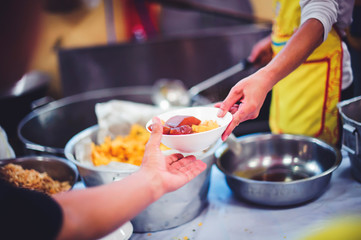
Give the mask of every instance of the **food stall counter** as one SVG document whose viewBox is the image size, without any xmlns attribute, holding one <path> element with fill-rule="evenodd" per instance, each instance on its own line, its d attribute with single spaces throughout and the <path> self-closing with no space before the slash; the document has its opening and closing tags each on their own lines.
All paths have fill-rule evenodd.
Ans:
<svg viewBox="0 0 361 240">
<path fill-rule="evenodd" d="M 328 220 L 337 219 L 341 219 L 346 216 L 353 215 L 361 216 L 361 183 L 356 181 L 351 175 L 349 158 L 345 152 L 342 152 L 343 159 L 341 164 L 337 170 L 333 173 L 330 183 L 324 193 L 318 198 L 310 202 L 300 205 L 280 208 L 259 206 L 239 200 L 232 193 L 226 182 L 225 177 L 217 167 L 213 166 L 211 177 L 211 183 L 208 195 L 209 205 L 200 215 L 191 221 L 178 227 L 163 231 L 143 233 L 133 233 L 130 240 L 163 240 L 207 240 L 211 239 L 234 240 L 242 239 L 253 240 L 265 239 L 270 240 L 278 240 L 282 239 L 293 240 L 297 240 L 302 239 L 313 231 L 323 229 Z"/>
</svg>

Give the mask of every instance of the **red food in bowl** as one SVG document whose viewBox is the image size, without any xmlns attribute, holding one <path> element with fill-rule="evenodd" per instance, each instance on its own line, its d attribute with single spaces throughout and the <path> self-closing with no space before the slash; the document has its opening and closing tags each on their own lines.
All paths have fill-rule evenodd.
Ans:
<svg viewBox="0 0 361 240">
<path fill-rule="evenodd" d="M 170 128 L 169 136 L 170 135 L 174 135 L 191 134 L 193 132 L 192 129 L 192 127 L 188 125 L 180 125 L 182 126 Z"/>
<path fill-rule="evenodd" d="M 193 133 L 192 126 L 193 125 L 198 125 L 202 122 L 198 118 L 191 116 L 181 115 L 177 115 L 168 119 L 163 126 L 163 134 L 172 135 L 178 135 L 189 134 Z M 151 132 L 152 130 L 152 125 L 151 124 L 148 128 Z"/>
<path fill-rule="evenodd" d="M 174 127 L 172 128 L 186 125 L 190 126 L 195 125 L 199 125 L 201 122 L 202 121 L 197 118 L 192 116 L 179 115 L 176 115 L 176 116 L 169 118 L 165 123 L 166 126 L 172 127 Z"/>
</svg>

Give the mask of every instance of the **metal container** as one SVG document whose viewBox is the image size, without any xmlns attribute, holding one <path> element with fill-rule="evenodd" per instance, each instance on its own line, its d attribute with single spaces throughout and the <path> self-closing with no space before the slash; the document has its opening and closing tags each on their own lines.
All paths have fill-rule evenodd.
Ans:
<svg viewBox="0 0 361 240">
<path fill-rule="evenodd" d="M 79 174 L 76 165 L 69 161 L 63 158 L 52 156 L 47 156 L 27 156 L 8 159 L 0 159 L 0 167 L 4 166 L 10 163 L 16 164 L 21 166 L 25 169 L 33 169 L 41 173 L 46 172 L 49 176 L 55 180 L 62 181 L 69 181 L 69 184 L 73 187 L 77 180 Z"/>
<path fill-rule="evenodd" d="M 198 157 L 207 164 L 207 169 L 183 187 L 173 192 L 167 193 L 140 213 L 131 221 L 135 232 L 149 232 L 163 230 L 179 226 L 195 218 L 207 205 L 207 197 L 210 181 L 211 167 L 215 160 L 214 155 L 215 150 L 223 143 L 219 141 Z M 80 175 L 87 187 L 97 186 L 119 180 L 131 173 L 131 172 L 114 169 L 105 170 L 98 167 L 86 165 L 79 162 L 74 155 L 75 149 L 79 143 L 90 138 L 92 142 L 97 143 L 98 126 L 95 125 L 79 133 L 70 139 L 65 148 L 65 155 L 70 161 L 77 165 Z"/>
<path fill-rule="evenodd" d="M 318 197 L 326 190 L 333 171 L 336 170 L 341 162 L 341 156 L 339 152 L 329 145 L 317 139 L 309 137 L 294 135 L 257 134 L 236 138 L 242 149 L 241 155 L 236 155 L 229 151 L 226 142 L 216 151 L 216 166 L 225 174 L 227 183 L 235 195 L 240 199 L 261 205 L 272 206 L 289 206 L 304 203 Z"/>
<path fill-rule="evenodd" d="M 351 172 L 355 179 L 361 182 L 361 96 L 357 97 L 343 101 L 338 104 L 338 108 L 343 121 L 342 144 L 342 149 L 346 151 L 350 159 L 351 165 Z"/>
<path fill-rule="evenodd" d="M 97 120 L 95 112 L 95 105 L 100 102 L 104 102 L 115 99 L 122 100 L 132 101 L 140 103 L 152 103 L 151 97 L 153 92 L 151 86 L 137 86 L 135 87 L 127 87 L 97 90 L 75 95 L 51 102 L 44 106 L 36 109 L 23 118 L 19 124 L 17 129 L 18 135 L 26 150 L 25 152 L 29 154 L 49 154 L 53 155 L 64 156 L 64 149 L 66 144 L 74 135 L 91 126 L 97 124 Z M 210 103 L 207 99 L 203 97 L 199 97 L 194 105 Z"/>
</svg>

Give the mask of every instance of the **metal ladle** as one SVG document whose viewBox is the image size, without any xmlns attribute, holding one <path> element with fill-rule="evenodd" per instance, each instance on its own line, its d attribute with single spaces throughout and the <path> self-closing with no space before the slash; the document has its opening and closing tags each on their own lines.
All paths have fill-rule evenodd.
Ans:
<svg viewBox="0 0 361 240">
<path fill-rule="evenodd" d="M 201 92 L 209 88 L 233 75 L 246 69 L 250 67 L 252 64 L 245 59 L 237 64 L 207 79 L 191 87 L 188 92 L 182 81 L 178 80 L 170 79 L 161 79 L 156 82 L 154 86 L 152 98 L 153 102 L 158 106 L 163 109 L 167 109 L 173 107 L 181 107 L 190 106 L 195 97 Z"/>
</svg>

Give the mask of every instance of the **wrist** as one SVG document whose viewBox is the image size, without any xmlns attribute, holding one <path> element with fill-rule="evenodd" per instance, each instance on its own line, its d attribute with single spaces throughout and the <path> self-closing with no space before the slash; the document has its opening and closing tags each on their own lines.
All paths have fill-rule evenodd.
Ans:
<svg viewBox="0 0 361 240">
<path fill-rule="evenodd" d="M 146 191 L 149 191 L 150 198 L 152 202 L 156 201 L 157 200 L 166 193 L 161 177 L 157 174 L 152 173 L 143 168 L 138 171 L 139 172 L 134 173 L 135 177 L 139 178 L 140 180 L 138 181 L 144 182 Z"/>
<path fill-rule="evenodd" d="M 270 66 L 268 65 L 262 68 L 257 71 L 257 75 L 258 75 L 260 79 L 262 79 L 264 87 L 265 87 L 268 92 L 272 90 L 273 86 L 280 80 L 278 79 L 274 69 Z"/>
</svg>

